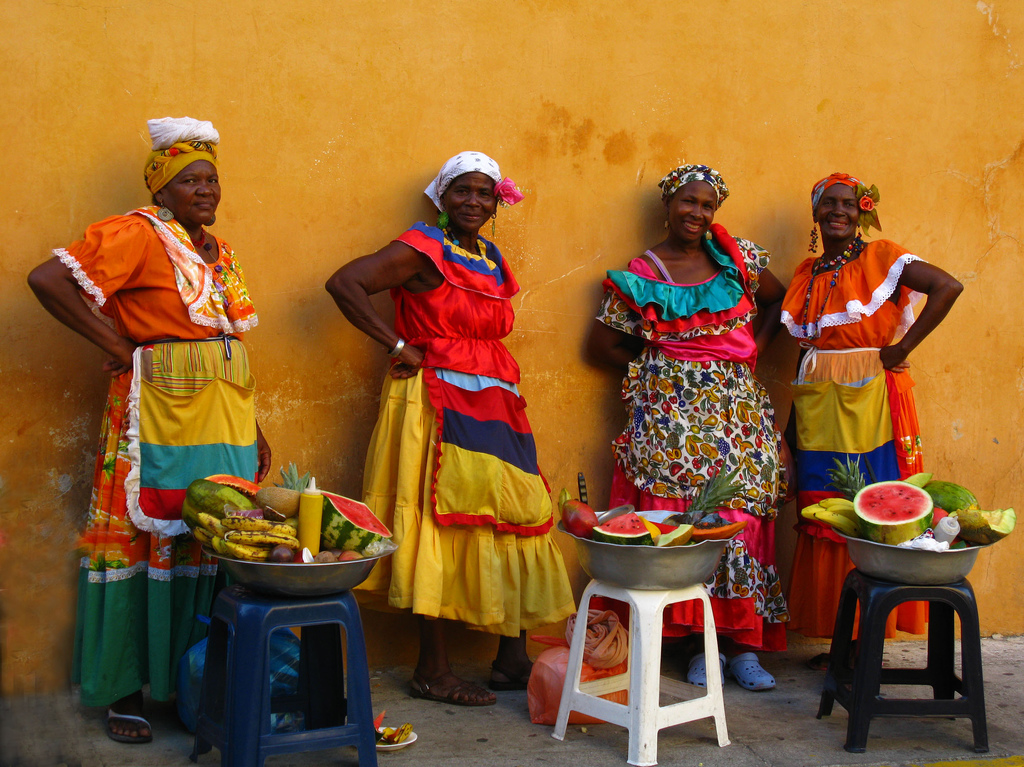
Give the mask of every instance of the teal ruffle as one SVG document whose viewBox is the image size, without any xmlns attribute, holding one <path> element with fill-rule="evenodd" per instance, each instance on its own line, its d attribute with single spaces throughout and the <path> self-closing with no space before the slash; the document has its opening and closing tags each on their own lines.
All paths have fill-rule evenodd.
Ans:
<svg viewBox="0 0 1024 767">
<path fill-rule="evenodd" d="M 628 271 L 607 271 L 608 277 L 623 296 L 639 307 L 654 306 L 659 319 L 668 321 L 692 316 L 702 311 L 717 312 L 729 310 L 738 304 L 744 293 L 742 279 L 739 271 L 730 258 L 713 241 L 705 240 L 705 248 L 714 261 L 723 268 L 712 280 L 693 286 L 677 285 L 643 277 Z"/>
</svg>

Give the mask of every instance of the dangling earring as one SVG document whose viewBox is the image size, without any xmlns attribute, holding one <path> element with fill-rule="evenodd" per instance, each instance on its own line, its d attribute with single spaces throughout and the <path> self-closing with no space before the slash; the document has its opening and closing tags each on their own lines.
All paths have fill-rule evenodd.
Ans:
<svg viewBox="0 0 1024 767">
<path fill-rule="evenodd" d="M 445 211 L 441 211 L 438 216 L 437 223 L 438 228 L 444 229 L 448 226 L 449 222 L 449 214 Z"/>
<path fill-rule="evenodd" d="M 812 253 L 816 253 L 819 235 L 817 226 L 816 222 L 812 227 L 810 235 L 810 243 L 808 251 Z"/>
<path fill-rule="evenodd" d="M 707 231 L 704 236 L 707 241 L 711 241 L 712 239 L 712 233 L 709 231 Z"/>
<path fill-rule="evenodd" d="M 491 218 L 492 222 L 492 240 L 495 236 L 496 226 L 496 211 L 492 214 Z"/>
<path fill-rule="evenodd" d="M 215 215 L 211 215 L 210 220 L 208 225 L 211 226 L 215 224 L 216 222 L 216 215 L 214 214 Z"/>
<path fill-rule="evenodd" d="M 663 222 L 663 228 L 667 230 L 669 228 L 669 224 L 667 220 Z"/>
<path fill-rule="evenodd" d="M 174 217 L 173 212 L 169 209 L 161 205 L 157 212 L 157 217 L 162 221 L 166 222 L 171 221 Z"/>
</svg>

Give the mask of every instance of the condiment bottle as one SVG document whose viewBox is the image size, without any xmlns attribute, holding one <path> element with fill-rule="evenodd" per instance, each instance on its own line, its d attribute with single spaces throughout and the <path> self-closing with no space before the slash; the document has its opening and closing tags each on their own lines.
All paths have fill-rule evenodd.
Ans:
<svg viewBox="0 0 1024 767">
<path fill-rule="evenodd" d="M 323 506 L 323 496 L 316 486 L 315 477 L 311 477 L 310 481 L 306 489 L 300 494 L 298 536 L 301 547 L 307 548 L 314 556 L 320 552 L 320 546 Z"/>
<path fill-rule="evenodd" d="M 941 519 L 934 527 L 933 531 L 934 539 L 939 542 L 944 542 L 951 544 L 960 531 L 960 525 L 956 519 L 948 516 Z"/>
</svg>

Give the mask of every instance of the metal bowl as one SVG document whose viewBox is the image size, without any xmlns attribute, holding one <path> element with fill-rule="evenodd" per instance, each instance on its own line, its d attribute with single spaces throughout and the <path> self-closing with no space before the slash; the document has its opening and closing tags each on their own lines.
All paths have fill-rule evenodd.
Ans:
<svg viewBox="0 0 1024 767">
<path fill-rule="evenodd" d="M 611 544 L 571 536 L 559 521 L 557 528 L 574 540 L 580 565 L 592 579 L 624 588 L 647 590 L 670 590 L 703 583 L 716 568 L 730 539 L 708 540 L 693 544 L 660 548 L 652 546 Z M 642 516 L 659 521 L 670 512 L 639 512 Z"/>
<path fill-rule="evenodd" d="M 364 559 L 331 563 L 278 563 L 247 561 L 240 560 L 218 554 L 208 549 L 203 549 L 216 558 L 235 581 L 251 589 L 265 594 L 292 597 L 307 597 L 327 595 L 351 590 L 367 578 L 377 561 L 391 552 Z"/>
<path fill-rule="evenodd" d="M 979 552 L 989 546 L 972 546 L 940 552 L 905 548 L 849 537 L 836 532 L 846 540 L 850 558 L 856 568 L 868 576 L 897 583 L 916 585 L 938 585 L 958 582 L 965 578 L 974 565 Z"/>
</svg>

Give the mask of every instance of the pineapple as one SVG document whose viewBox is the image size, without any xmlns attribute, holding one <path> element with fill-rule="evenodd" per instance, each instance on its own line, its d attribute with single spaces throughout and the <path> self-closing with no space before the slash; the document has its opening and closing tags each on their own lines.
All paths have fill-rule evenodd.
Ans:
<svg viewBox="0 0 1024 767">
<path fill-rule="evenodd" d="M 719 527 L 728 523 L 716 511 L 727 505 L 729 501 L 741 492 L 743 485 L 734 481 L 739 472 L 739 467 L 724 475 L 721 470 L 702 485 L 698 494 L 686 512 L 669 517 L 666 521 L 679 524 L 692 524 L 699 527 Z"/>
<path fill-rule="evenodd" d="M 283 483 L 275 483 L 275 486 L 295 490 L 301 493 L 308 485 L 310 478 L 310 472 L 306 472 L 304 475 L 300 476 L 295 463 L 290 461 L 287 473 L 283 467 L 280 468 L 280 473 L 284 481 Z"/>
<path fill-rule="evenodd" d="M 835 468 L 826 471 L 832 481 L 827 486 L 836 489 L 847 499 L 853 500 L 859 490 L 863 488 L 867 483 L 859 465 L 859 459 L 848 455 L 845 464 L 834 458 Z M 865 464 L 870 474 L 871 468 L 865 459 Z"/>
</svg>

